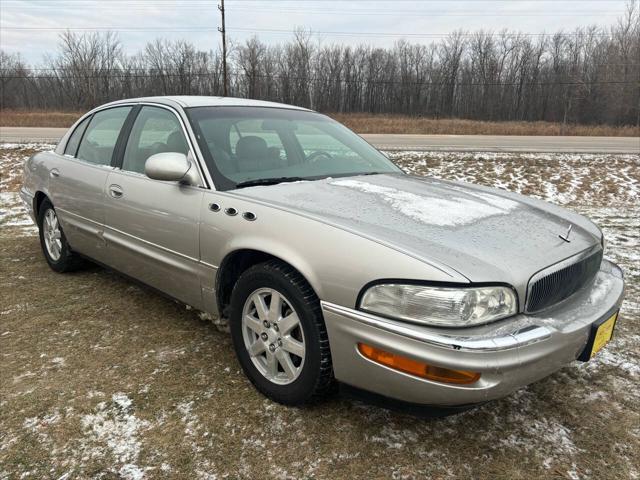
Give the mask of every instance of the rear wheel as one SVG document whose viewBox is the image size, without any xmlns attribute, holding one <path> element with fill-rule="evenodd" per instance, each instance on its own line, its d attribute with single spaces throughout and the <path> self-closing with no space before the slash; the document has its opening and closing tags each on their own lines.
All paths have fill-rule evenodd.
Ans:
<svg viewBox="0 0 640 480">
<path fill-rule="evenodd" d="M 64 272 L 76 270 L 84 265 L 83 259 L 76 253 L 71 250 L 58 219 L 57 214 L 53 206 L 49 200 L 44 200 L 40 207 L 38 214 L 39 236 L 43 253 L 47 262 L 52 269 L 57 272 Z"/>
<path fill-rule="evenodd" d="M 237 356 L 245 373 L 258 390 L 275 401 L 291 405 L 298 405 L 328 394 L 333 390 L 334 383 L 328 339 L 317 296 L 301 275 L 288 265 L 275 260 L 256 265 L 244 272 L 234 287 L 231 300 L 231 332 Z"/>
</svg>

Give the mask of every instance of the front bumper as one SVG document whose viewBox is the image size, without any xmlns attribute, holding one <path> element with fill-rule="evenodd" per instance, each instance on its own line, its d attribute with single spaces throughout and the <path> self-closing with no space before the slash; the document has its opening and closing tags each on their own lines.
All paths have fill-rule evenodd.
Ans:
<svg viewBox="0 0 640 480">
<path fill-rule="evenodd" d="M 520 314 L 492 324 L 462 329 L 433 328 L 391 320 L 326 302 L 321 302 L 330 342 L 335 378 L 342 383 L 399 401 L 432 406 L 450 406 L 474 404 L 502 397 L 517 389 L 549 375 L 577 358 L 586 346 L 592 324 L 611 315 L 620 307 L 624 294 L 624 281 L 622 271 L 617 265 L 605 260 L 592 284 L 558 305 L 534 315 Z M 356 347 L 359 341 L 395 353 L 401 354 L 432 365 L 481 373 L 480 379 L 472 385 L 457 385 L 435 382 L 400 372 L 374 362 L 361 355 Z"/>
</svg>

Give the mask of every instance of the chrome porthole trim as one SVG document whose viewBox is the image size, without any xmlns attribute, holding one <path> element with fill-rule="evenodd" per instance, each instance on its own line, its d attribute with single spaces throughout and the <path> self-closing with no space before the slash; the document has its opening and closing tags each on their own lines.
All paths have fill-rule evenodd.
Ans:
<svg viewBox="0 0 640 480">
<path fill-rule="evenodd" d="M 306 349 L 304 334 L 299 316 L 288 299 L 275 289 L 267 288 L 260 288 L 251 293 L 245 302 L 242 312 L 242 334 L 245 348 L 253 364 L 263 377 L 275 384 L 286 385 L 295 381 L 299 376 L 304 366 Z"/>
<path fill-rule="evenodd" d="M 209 203 L 209 209 L 214 212 L 218 212 L 221 210 L 221 206 L 219 204 L 215 203 L 211 203 L 210 205 Z"/>
<path fill-rule="evenodd" d="M 49 256 L 55 263 L 60 259 L 62 251 L 62 243 L 61 232 L 58 219 L 56 213 L 53 209 L 48 209 L 44 216 L 42 225 L 44 242 Z"/>
<path fill-rule="evenodd" d="M 225 213 L 230 216 L 236 216 L 238 213 L 237 209 L 233 208 L 234 207 L 230 207 L 225 209 Z"/>
<path fill-rule="evenodd" d="M 254 221 L 258 218 L 257 217 L 253 212 L 244 212 L 242 215 L 243 218 L 248 221 Z"/>
</svg>

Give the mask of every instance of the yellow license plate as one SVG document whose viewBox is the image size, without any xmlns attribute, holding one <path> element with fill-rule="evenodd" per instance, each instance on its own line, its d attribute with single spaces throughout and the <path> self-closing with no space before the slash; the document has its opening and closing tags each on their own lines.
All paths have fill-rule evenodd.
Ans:
<svg viewBox="0 0 640 480">
<path fill-rule="evenodd" d="M 609 342 L 612 337 L 615 324 L 618 316 L 618 311 L 609 318 L 598 327 L 595 335 L 592 347 L 590 356 L 591 358 L 599 351 L 603 348 L 605 344 Z"/>
</svg>

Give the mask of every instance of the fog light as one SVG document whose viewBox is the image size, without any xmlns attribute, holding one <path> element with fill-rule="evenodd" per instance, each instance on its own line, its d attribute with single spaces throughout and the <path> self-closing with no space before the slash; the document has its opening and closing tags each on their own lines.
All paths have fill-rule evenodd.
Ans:
<svg viewBox="0 0 640 480">
<path fill-rule="evenodd" d="M 437 382 L 457 384 L 470 384 L 476 382 L 480 377 L 481 373 L 461 370 L 455 370 L 431 365 L 379 349 L 363 343 L 358 343 L 358 351 L 365 357 L 375 362 L 399 371 Z"/>
</svg>

